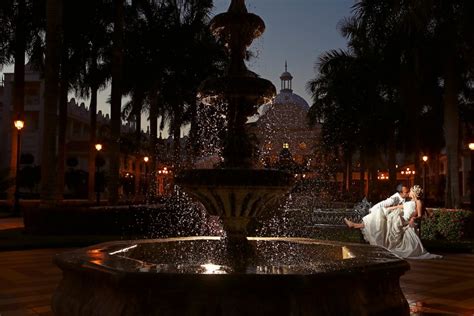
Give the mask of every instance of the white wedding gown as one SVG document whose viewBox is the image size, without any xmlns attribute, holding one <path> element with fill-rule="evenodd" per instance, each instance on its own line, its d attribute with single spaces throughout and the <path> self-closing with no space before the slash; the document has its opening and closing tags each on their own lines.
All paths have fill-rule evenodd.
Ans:
<svg viewBox="0 0 474 316">
<path fill-rule="evenodd" d="M 364 226 L 361 230 L 365 240 L 371 245 L 381 246 L 385 247 L 385 238 L 386 240 L 387 225 L 386 210 L 383 206 L 378 208 L 373 208 L 371 212 L 362 219 Z"/>
<path fill-rule="evenodd" d="M 409 219 L 416 210 L 416 203 L 413 201 L 403 203 L 403 209 L 397 209 L 393 210 L 389 213 L 383 211 L 373 212 L 363 218 L 364 227 L 362 230 L 364 237 L 370 244 L 384 247 L 393 253 L 403 258 L 412 259 L 428 259 L 441 258 L 441 256 L 428 253 L 424 248 L 419 237 L 416 233 L 414 228 L 408 225 Z"/>
</svg>

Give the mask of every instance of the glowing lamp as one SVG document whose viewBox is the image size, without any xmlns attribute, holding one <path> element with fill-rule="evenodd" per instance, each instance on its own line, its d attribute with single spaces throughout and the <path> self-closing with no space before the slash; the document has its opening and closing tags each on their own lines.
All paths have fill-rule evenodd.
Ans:
<svg viewBox="0 0 474 316">
<path fill-rule="evenodd" d="M 17 127 L 17 131 L 18 129 L 19 131 L 24 128 L 24 121 L 20 119 L 16 119 L 15 121 L 14 119 L 14 125 L 16 129 Z"/>
</svg>

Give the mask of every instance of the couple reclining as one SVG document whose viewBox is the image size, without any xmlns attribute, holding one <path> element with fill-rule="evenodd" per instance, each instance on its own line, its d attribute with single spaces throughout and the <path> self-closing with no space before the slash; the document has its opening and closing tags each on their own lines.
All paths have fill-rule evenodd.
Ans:
<svg viewBox="0 0 474 316">
<path fill-rule="evenodd" d="M 421 218 L 423 210 L 423 206 L 420 198 L 422 194 L 422 189 L 419 185 L 415 185 L 410 189 L 405 186 L 398 186 L 398 192 L 389 198 L 383 201 L 378 203 L 371 208 L 368 215 L 363 218 L 361 223 L 355 223 L 345 218 L 344 221 L 348 227 L 353 228 L 361 229 L 364 238 L 372 245 L 382 246 L 397 255 L 403 258 L 416 259 L 426 259 L 441 258 L 441 256 L 428 253 L 424 248 L 414 228 L 416 219 Z"/>
</svg>

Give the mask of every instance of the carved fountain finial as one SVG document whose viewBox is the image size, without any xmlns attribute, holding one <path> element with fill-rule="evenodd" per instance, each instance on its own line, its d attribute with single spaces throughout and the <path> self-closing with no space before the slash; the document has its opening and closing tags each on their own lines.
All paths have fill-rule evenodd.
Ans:
<svg viewBox="0 0 474 316">
<path fill-rule="evenodd" d="M 246 13 L 248 12 L 245 4 L 245 0 L 232 0 L 230 5 L 228 9 L 228 12 L 237 13 Z"/>
</svg>

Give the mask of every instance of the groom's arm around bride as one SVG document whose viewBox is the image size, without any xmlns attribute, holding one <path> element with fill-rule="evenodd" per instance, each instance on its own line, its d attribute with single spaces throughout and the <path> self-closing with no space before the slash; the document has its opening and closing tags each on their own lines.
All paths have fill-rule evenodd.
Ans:
<svg viewBox="0 0 474 316">
<path fill-rule="evenodd" d="M 400 204 L 403 203 L 408 196 L 409 192 L 409 188 L 406 186 L 401 184 L 397 186 L 397 192 L 388 198 L 374 205 L 369 211 L 369 213 L 375 212 L 378 211 L 382 211 L 386 216 L 388 212 L 386 209 L 389 207 L 395 206 Z"/>
</svg>

